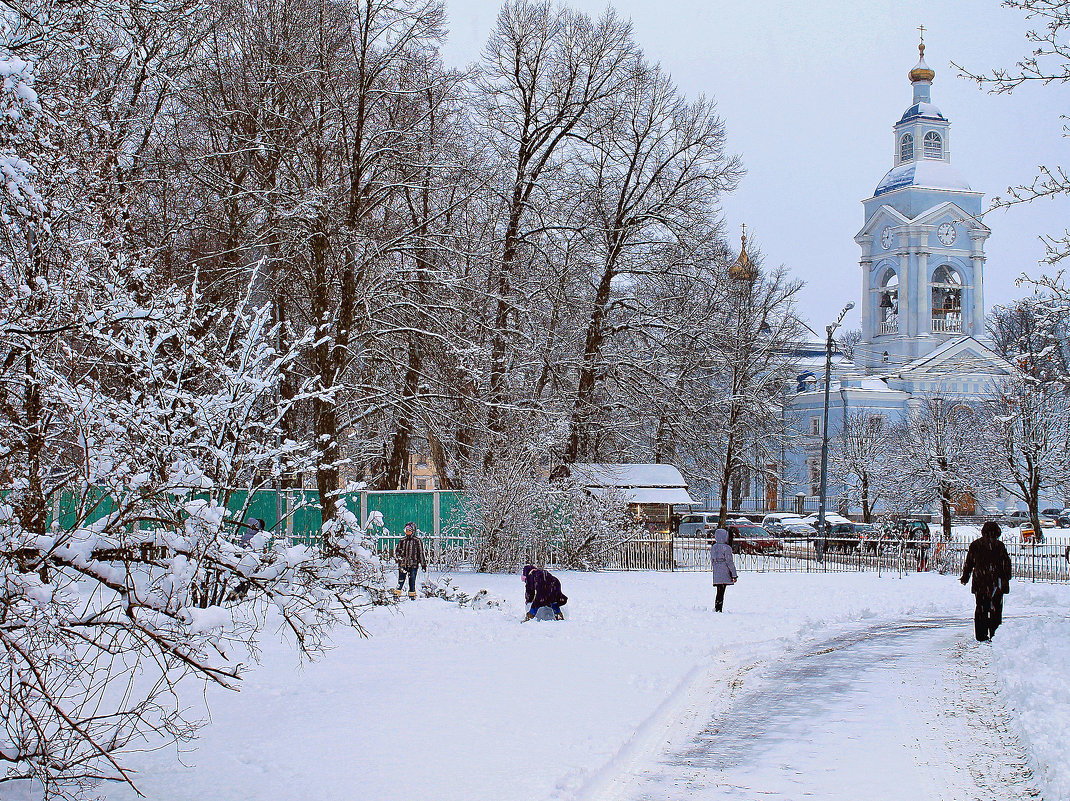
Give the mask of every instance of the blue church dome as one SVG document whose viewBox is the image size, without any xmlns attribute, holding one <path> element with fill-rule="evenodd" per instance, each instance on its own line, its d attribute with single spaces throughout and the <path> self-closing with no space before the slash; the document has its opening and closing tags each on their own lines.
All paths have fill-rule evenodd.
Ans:
<svg viewBox="0 0 1070 801">
<path fill-rule="evenodd" d="M 920 160 L 904 163 L 891 169 L 880 182 L 874 192 L 874 197 L 906 187 L 914 187 L 958 191 L 971 191 L 971 187 L 959 173 L 947 162 L 939 160 Z"/>
<path fill-rule="evenodd" d="M 931 119 L 945 121 L 946 119 L 938 107 L 929 102 L 917 102 L 906 110 L 900 119 L 899 124 L 918 119 Z"/>
</svg>

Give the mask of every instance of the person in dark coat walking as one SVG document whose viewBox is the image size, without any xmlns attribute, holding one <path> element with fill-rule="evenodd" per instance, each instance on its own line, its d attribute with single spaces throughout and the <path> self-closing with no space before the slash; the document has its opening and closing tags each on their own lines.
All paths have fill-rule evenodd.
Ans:
<svg viewBox="0 0 1070 801">
<path fill-rule="evenodd" d="M 715 607 L 715 612 L 722 612 L 726 587 L 737 582 L 738 574 L 735 567 L 732 549 L 729 543 L 729 531 L 719 527 L 714 534 L 714 542 L 711 546 L 711 567 L 713 582 L 716 588 Z"/>
<path fill-rule="evenodd" d="M 395 597 L 401 595 L 406 577 L 408 581 L 408 595 L 410 599 L 416 599 L 415 584 L 417 572 L 421 566 L 426 573 L 427 563 L 422 541 L 416 535 L 416 526 L 414 522 L 410 522 L 405 525 L 405 535 L 395 546 L 394 555 L 399 571 L 398 587 L 394 590 Z"/>
<path fill-rule="evenodd" d="M 562 593 L 560 581 L 548 571 L 528 565 L 523 568 L 522 577 L 525 584 L 525 599 L 529 607 L 522 623 L 535 618 L 540 607 L 549 606 L 552 610 L 556 620 L 565 620 L 560 607 L 568 602 L 568 598 Z"/>
<path fill-rule="evenodd" d="M 960 581 L 964 586 L 972 578 L 971 590 L 975 597 L 975 636 L 978 641 L 986 641 L 991 639 L 1002 620 L 1003 596 L 1010 592 L 1011 562 L 1006 547 L 1000 540 L 1001 530 L 998 524 L 990 520 L 982 526 L 981 537 L 970 543 Z"/>
</svg>

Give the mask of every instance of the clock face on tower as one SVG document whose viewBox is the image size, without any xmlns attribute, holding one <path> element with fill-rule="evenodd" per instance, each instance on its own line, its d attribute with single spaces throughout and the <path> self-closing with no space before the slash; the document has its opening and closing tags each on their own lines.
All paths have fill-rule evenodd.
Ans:
<svg viewBox="0 0 1070 801">
<path fill-rule="evenodd" d="M 956 231 L 953 223 L 945 222 L 938 227 L 938 237 L 940 242 L 948 247 L 953 244 L 956 238 Z"/>
<path fill-rule="evenodd" d="M 881 233 L 880 239 L 882 247 L 886 249 L 890 248 L 892 243 L 892 232 L 890 227 L 884 227 Z"/>
</svg>

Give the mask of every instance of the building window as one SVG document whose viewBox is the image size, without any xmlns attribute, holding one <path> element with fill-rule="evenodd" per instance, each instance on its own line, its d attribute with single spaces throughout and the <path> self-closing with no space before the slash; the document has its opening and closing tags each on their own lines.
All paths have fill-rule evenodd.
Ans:
<svg viewBox="0 0 1070 801">
<path fill-rule="evenodd" d="M 884 415 L 876 414 L 870 414 L 868 420 L 868 426 L 872 432 L 880 432 L 883 428 L 885 419 Z"/>
<path fill-rule="evenodd" d="M 815 416 L 810 418 L 810 435 L 820 435 L 821 431 L 821 419 Z"/>
<path fill-rule="evenodd" d="M 416 490 L 427 490 L 427 483 L 426 479 L 416 479 Z"/>
<path fill-rule="evenodd" d="M 930 131 L 925 134 L 923 142 L 924 146 L 924 154 L 926 158 L 935 159 L 941 159 L 943 155 L 942 146 L 942 137 L 935 131 Z"/>
<path fill-rule="evenodd" d="M 914 155 L 914 149 L 913 136 L 910 134 L 905 134 L 900 141 L 900 162 L 904 162 L 912 160 Z"/>
</svg>

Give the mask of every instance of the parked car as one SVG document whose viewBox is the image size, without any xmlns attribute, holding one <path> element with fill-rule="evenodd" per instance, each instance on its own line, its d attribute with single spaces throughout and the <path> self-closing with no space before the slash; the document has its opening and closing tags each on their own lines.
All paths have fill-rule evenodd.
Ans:
<svg viewBox="0 0 1070 801">
<path fill-rule="evenodd" d="M 855 531 L 855 524 L 851 522 L 843 523 L 830 523 L 825 542 L 825 551 L 847 553 L 859 547 L 859 541 Z"/>
<path fill-rule="evenodd" d="M 1005 516 L 1004 521 L 1005 525 L 1012 527 L 1017 527 L 1030 522 L 1029 512 L 1024 510 L 1013 510 Z M 1057 525 L 1055 518 L 1043 512 L 1039 513 L 1041 528 L 1051 528 Z"/>
<path fill-rule="evenodd" d="M 827 525 L 832 526 L 853 523 L 850 519 L 836 513 L 826 512 L 825 519 Z M 817 532 L 818 526 L 818 514 L 815 513 L 803 518 L 804 522 L 813 527 Z"/>
<path fill-rule="evenodd" d="M 685 515 L 681 520 L 677 530 L 677 538 L 704 538 L 712 541 L 713 533 L 717 526 L 718 512 L 702 512 Z"/>
<path fill-rule="evenodd" d="M 1053 507 L 1040 510 L 1040 516 L 1052 519 L 1056 527 L 1063 528 L 1070 527 L 1070 509 L 1065 509 Z"/>
<path fill-rule="evenodd" d="M 857 523 L 856 530 L 859 540 L 859 546 L 862 553 L 875 554 L 881 553 L 886 542 L 882 529 L 876 525 L 871 523 Z"/>
<path fill-rule="evenodd" d="M 769 533 L 780 536 L 801 537 L 813 536 L 817 530 L 811 525 L 805 522 L 800 515 L 792 513 L 772 513 L 765 516 L 761 524 Z"/>
<path fill-rule="evenodd" d="M 734 553 L 755 554 L 781 553 L 783 549 L 783 540 L 759 525 L 746 520 L 731 520 L 726 524 L 729 528 L 731 545 Z"/>
</svg>

